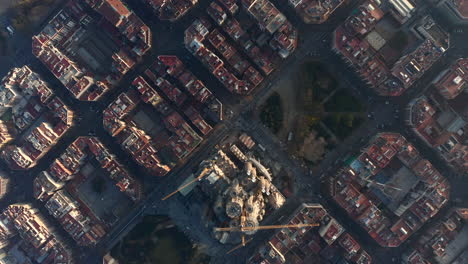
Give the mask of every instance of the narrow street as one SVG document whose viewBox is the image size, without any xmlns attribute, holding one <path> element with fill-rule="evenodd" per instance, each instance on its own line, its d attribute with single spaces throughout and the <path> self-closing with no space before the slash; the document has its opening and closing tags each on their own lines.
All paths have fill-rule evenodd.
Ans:
<svg viewBox="0 0 468 264">
<path fill-rule="evenodd" d="M 203 0 L 182 19 L 174 23 L 157 21 L 151 10 L 138 1 L 125 1 L 152 30 L 154 47 L 133 70 L 126 74 L 117 86 L 97 102 L 83 102 L 75 100 L 68 91 L 31 53 L 31 37 L 19 34 L 15 37 L 18 44 L 14 58 L 1 65 L 18 66 L 28 64 L 46 80 L 50 83 L 57 95 L 74 110 L 77 116 L 75 126 L 40 161 L 33 169 L 26 171 L 7 171 L 12 175 L 15 188 L 0 204 L 0 210 L 14 202 L 32 202 L 44 211 L 43 206 L 32 197 L 32 181 L 39 172 L 48 168 L 49 164 L 63 152 L 66 147 L 78 137 L 94 134 L 108 147 L 127 168 L 133 174 L 154 190 L 146 195 L 146 200 L 137 206 L 110 231 L 95 250 L 83 249 L 82 254 L 87 253 L 82 262 L 89 264 L 100 263 L 100 257 L 118 243 L 139 221 L 146 214 L 168 214 L 190 239 L 210 246 L 210 253 L 214 257 L 213 263 L 245 263 L 245 260 L 262 241 L 270 236 L 272 231 L 259 232 L 252 242 L 246 247 L 237 251 L 234 256 L 226 256 L 225 252 L 233 245 L 223 246 L 216 241 L 201 221 L 200 208 L 195 202 L 193 207 L 184 207 L 189 202 L 180 197 L 162 203 L 161 198 L 179 186 L 193 170 L 214 148 L 217 144 L 235 128 L 246 130 L 257 141 L 274 153 L 276 159 L 291 170 L 298 186 L 295 197 L 291 198 L 283 208 L 266 218 L 264 223 L 276 223 L 281 217 L 293 211 L 300 202 L 318 202 L 324 204 L 339 221 L 353 234 L 362 239 L 365 247 L 369 248 L 378 264 L 392 263 L 392 257 L 400 257 L 403 246 L 397 249 L 385 249 L 380 247 L 355 223 L 339 208 L 327 199 L 321 188 L 323 181 L 337 169 L 342 158 L 356 152 L 376 133 L 383 130 L 377 128 L 380 123 L 385 122 L 385 131 L 395 131 L 404 135 L 441 171 L 449 178 L 452 184 L 452 197 L 468 207 L 468 182 L 451 171 L 434 152 L 411 133 L 405 125 L 403 115 L 398 119 L 394 117 L 395 108 L 403 113 L 408 102 L 414 97 L 423 93 L 434 76 L 461 56 L 468 57 L 467 34 L 452 34 L 452 48 L 419 80 L 402 96 L 395 98 L 387 98 L 376 96 L 344 61 L 330 49 L 331 33 L 362 0 L 355 1 L 339 9 L 328 22 L 321 25 L 305 25 L 288 5 L 278 0 L 271 0 L 299 30 L 300 45 L 297 49 L 274 73 L 267 77 L 261 86 L 256 90 L 249 101 L 230 94 L 222 85 L 206 68 L 185 49 L 183 41 L 184 31 L 196 18 L 203 16 L 210 1 Z M 144 70 L 159 55 L 164 54 L 177 55 L 233 113 L 233 117 L 220 123 L 200 147 L 187 158 L 185 164 L 180 164 L 163 178 L 152 178 L 140 167 L 131 158 L 102 127 L 102 111 L 122 92 L 128 89 L 132 80 Z M 352 94 L 364 102 L 372 100 L 368 107 L 368 111 L 375 114 L 375 118 L 366 122 L 336 148 L 327 154 L 318 168 L 311 172 L 300 161 L 293 158 L 286 152 L 284 144 L 254 118 L 252 114 L 258 107 L 257 103 L 270 94 L 275 84 L 305 56 L 311 56 L 326 63 L 339 77 Z M 442 20 L 440 23 L 450 31 L 450 26 Z M 0 160 L 0 167 L 6 168 L 4 162 Z M 42 28 L 42 24 L 37 26 L 36 33 Z M 56 225 L 55 219 L 48 217 Z M 6 68 L 0 68 L 1 74 Z"/>
</svg>

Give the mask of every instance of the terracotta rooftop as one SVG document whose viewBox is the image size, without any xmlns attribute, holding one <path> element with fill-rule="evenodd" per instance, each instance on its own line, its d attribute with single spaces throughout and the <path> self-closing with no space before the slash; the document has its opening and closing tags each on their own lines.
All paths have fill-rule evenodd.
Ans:
<svg viewBox="0 0 468 264">
<path fill-rule="evenodd" d="M 448 201 L 450 188 L 447 181 L 432 165 L 429 161 L 423 159 L 415 148 L 400 135 L 395 133 L 380 133 L 373 139 L 360 156 L 342 169 L 332 181 L 330 188 L 331 193 L 335 201 L 353 218 L 382 246 L 391 247 L 396 247 L 406 240 L 427 221 L 435 215 L 444 205 Z M 418 193 L 425 188 L 424 195 L 417 195 L 411 198 L 405 193 Z M 414 183 L 403 181 L 412 177 L 416 179 Z M 399 216 L 395 219 L 389 218 L 389 213 Z"/>
<path fill-rule="evenodd" d="M 457 9 L 463 17 L 468 18 L 468 2 L 465 0 L 452 0 Z"/>
</svg>

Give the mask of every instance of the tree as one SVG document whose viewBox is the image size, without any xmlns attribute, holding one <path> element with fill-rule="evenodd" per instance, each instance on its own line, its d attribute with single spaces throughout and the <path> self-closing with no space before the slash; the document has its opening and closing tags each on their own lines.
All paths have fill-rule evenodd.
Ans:
<svg viewBox="0 0 468 264">
<path fill-rule="evenodd" d="M 351 128 L 353 127 L 354 117 L 354 115 L 350 113 L 348 113 L 344 115 L 342 123 L 343 122 L 347 127 Z"/>
<path fill-rule="evenodd" d="M 260 119 L 263 124 L 272 130 L 276 135 L 282 127 L 283 119 L 283 111 L 282 106 L 281 99 L 280 95 L 275 91 L 266 101 L 264 105 L 262 106 L 260 115 Z"/>
</svg>

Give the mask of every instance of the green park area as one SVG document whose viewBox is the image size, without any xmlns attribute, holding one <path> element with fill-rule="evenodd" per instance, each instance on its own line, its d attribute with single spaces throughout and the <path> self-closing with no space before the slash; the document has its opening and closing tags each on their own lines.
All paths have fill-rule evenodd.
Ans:
<svg viewBox="0 0 468 264">
<path fill-rule="evenodd" d="M 365 120 L 366 106 L 351 94 L 349 89 L 341 84 L 338 78 L 322 63 L 315 61 L 306 61 L 295 68 L 288 81 L 279 84 L 278 92 L 274 92 L 262 105 L 260 109 L 260 121 L 281 139 L 287 140 L 289 151 L 315 164 L 322 158 L 325 152 L 330 150 L 347 137 Z M 291 93 L 295 94 L 291 100 Z"/>
<path fill-rule="evenodd" d="M 267 99 L 265 103 L 261 108 L 260 118 L 262 123 L 272 130 L 273 133 L 278 133 L 282 126 L 283 118 L 283 112 L 281 98 L 279 94 L 275 92 Z"/>
<path fill-rule="evenodd" d="M 361 104 L 359 100 L 351 95 L 347 89 L 341 89 L 331 97 L 324 105 L 326 115 L 323 117 L 323 122 L 339 139 L 343 139 L 350 135 L 356 127 L 357 129 L 364 119 L 365 113 L 365 108 L 363 104 Z"/>
<path fill-rule="evenodd" d="M 322 63 L 314 61 L 307 61 L 301 64 L 297 72 L 296 82 L 296 86 L 299 91 L 298 96 L 301 97 L 297 99 L 303 99 L 303 104 L 306 111 L 312 110 L 316 109 L 319 104 L 332 92 L 337 88 L 338 83 L 334 76 L 331 75 Z"/>
<path fill-rule="evenodd" d="M 176 228 L 169 218 L 162 216 L 145 216 L 143 219 L 117 246 L 112 249 L 111 255 L 123 264 L 208 264 L 211 259 L 207 256 L 199 251 L 199 247 L 192 245 L 185 235 Z"/>
</svg>

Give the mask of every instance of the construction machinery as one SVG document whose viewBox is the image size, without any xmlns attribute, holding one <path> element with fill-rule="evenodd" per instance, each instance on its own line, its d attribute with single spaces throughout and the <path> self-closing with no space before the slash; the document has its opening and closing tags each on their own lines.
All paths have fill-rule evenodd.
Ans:
<svg viewBox="0 0 468 264">
<path fill-rule="evenodd" d="M 251 238 L 247 240 L 246 241 L 244 237 L 244 240 L 238 245 L 227 252 L 226 253 L 227 255 L 242 247 L 246 246 L 245 245 L 253 240 L 253 238 Z"/>
<path fill-rule="evenodd" d="M 273 229 L 292 228 L 314 227 L 319 226 L 319 224 L 315 223 L 311 224 L 305 224 L 283 225 L 278 225 L 256 226 L 251 226 L 253 227 L 248 226 L 232 227 L 218 228 L 214 228 L 215 233 L 216 232 L 242 232 L 242 233 L 255 230 L 269 230 Z M 245 236 L 244 233 L 241 237 L 242 241 L 241 243 L 227 252 L 226 254 L 230 254 L 236 250 L 240 248 L 245 246 L 245 245 L 253 240 L 253 238 L 251 238 L 247 240 L 245 240 Z"/>
<path fill-rule="evenodd" d="M 200 175 L 189 182 L 180 187 L 176 190 L 164 197 L 160 200 L 166 200 L 176 194 L 182 190 L 186 188 L 195 182 L 200 180 L 207 175 L 207 174 L 210 170 L 210 168 L 206 167 L 208 168 L 204 168 Z"/>
</svg>

